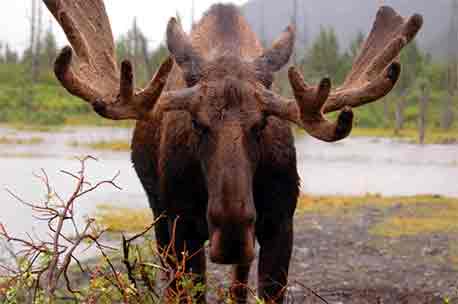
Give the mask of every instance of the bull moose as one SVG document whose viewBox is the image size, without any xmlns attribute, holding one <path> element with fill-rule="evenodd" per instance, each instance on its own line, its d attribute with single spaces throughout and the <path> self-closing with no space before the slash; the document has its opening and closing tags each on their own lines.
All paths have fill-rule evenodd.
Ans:
<svg viewBox="0 0 458 304">
<path fill-rule="evenodd" d="M 115 56 L 114 40 L 103 0 L 43 0 L 65 32 L 72 47 L 65 47 L 55 61 L 55 74 L 63 86 L 72 94 L 88 102 L 100 116 L 114 120 L 137 120 L 132 143 L 132 162 L 148 197 L 154 216 L 166 214 L 168 219 L 157 223 L 155 230 L 159 251 L 172 242 L 179 254 L 185 250 L 194 255 L 187 261 L 186 268 L 200 280 L 205 280 L 206 262 L 204 243 L 210 239 L 209 257 L 215 263 L 233 265 L 233 296 L 238 303 L 246 303 L 246 287 L 251 264 L 255 257 L 255 240 L 259 242 L 258 289 L 260 297 L 275 304 L 283 301 L 293 243 L 293 217 L 300 192 L 300 179 L 297 172 L 294 139 L 290 124 L 295 124 L 317 139 L 333 143 L 348 136 L 352 130 L 353 108 L 378 100 L 391 91 L 400 76 L 399 52 L 415 37 L 422 25 L 422 17 L 417 14 L 406 20 L 390 7 L 380 7 L 372 29 L 342 86 L 332 91 L 330 78 L 325 78 L 316 86 L 308 86 L 296 68 L 289 68 L 289 78 L 295 99 L 289 100 L 276 94 L 273 89 L 274 74 L 287 65 L 294 48 L 295 30 L 289 25 L 270 49 L 265 49 L 235 5 L 213 5 L 188 36 L 173 17 L 167 27 L 167 46 L 171 54 L 144 89 L 135 89 L 133 68 L 129 61 L 123 61 L 119 70 Z M 329 121 L 324 114 L 341 110 L 336 122 Z"/>
</svg>

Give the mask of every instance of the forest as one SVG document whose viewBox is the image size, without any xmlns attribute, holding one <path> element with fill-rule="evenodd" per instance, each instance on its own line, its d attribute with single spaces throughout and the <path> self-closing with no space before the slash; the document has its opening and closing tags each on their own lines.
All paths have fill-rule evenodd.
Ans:
<svg viewBox="0 0 458 304">
<path fill-rule="evenodd" d="M 425 51 L 415 42 L 411 44 L 402 52 L 401 61 L 403 69 L 400 80 L 394 91 L 381 102 L 357 110 L 356 126 L 365 133 L 382 129 L 391 130 L 398 134 L 407 133 L 422 126 L 434 133 L 448 132 L 454 135 L 454 130 L 458 128 L 456 106 L 458 102 L 457 89 L 457 60 L 458 38 L 456 34 L 458 26 L 454 17 L 450 21 L 450 32 L 447 49 L 448 57 L 433 56 Z M 29 46 L 22 54 L 10 46 L 7 41 L 0 42 L 0 123 L 57 126 L 65 124 L 104 124 L 92 112 L 88 106 L 67 94 L 57 82 L 52 72 L 53 62 L 59 50 L 52 27 L 45 30 L 39 10 L 31 25 Z M 309 83 L 316 84 L 322 76 L 330 76 L 335 87 L 341 84 L 367 33 L 360 32 L 355 34 L 348 48 L 342 47 L 334 28 L 323 24 L 318 35 L 304 47 L 298 46 L 292 63 L 300 67 Z M 130 30 L 116 39 L 117 60 L 129 59 L 133 62 L 136 73 L 137 84 L 141 85 L 151 79 L 153 73 L 168 54 L 164 44 L 152 47 L 148 39 L 134 20 Z M 276 86 L 282 94 L 291 94 L 285 70 L 276 80 Z M 450 135 L 439 141 L 455 141 L 454 136 Z"/>
</svg>

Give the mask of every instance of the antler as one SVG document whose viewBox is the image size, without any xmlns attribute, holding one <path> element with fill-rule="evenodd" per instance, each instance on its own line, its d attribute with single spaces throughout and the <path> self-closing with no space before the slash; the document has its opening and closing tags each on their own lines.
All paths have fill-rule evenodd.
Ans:
<svg viewBox="0 0 458 304">
<path fill-rule="evenodd" d="M 130 61 L 123 61 L 120 74 L 116 62 L 114 42 L 110 24 L 105 8 L 103 0 L 43 0 L 45 4 L 61 26 L 73 48 L 67 47 L 62 50 L 55 63 L 55 74 L 64 87 L 72 94 L 81 98 L 91 104 L 96 112 L 103 117 L 115 120 L 128 119 L 144 119 L 153 108 L 159 98 L 167 80 L 168 75 L 173 66 L 173 62 L 170 58 L 164 62 L 153 79 L 144 90 L 135 91 L 134 84 L 133 70 Z M 74 50 L 76 56 L 72 55 Z"/>
<path fill-rule="evenodd" d="M 354 61 L 352 68 L 343 85 L 331 94 L 323 109 L 325 113 L 332 112 L 341 109 L 346 106 L 357 107 L 377 100 L 385 96 L 392 90 L 398 79 L 401 71 L 399 60 L 399 55 L 401 51 L 409 42 L 413 40 L 423 25 L 423 19 L 421 15 L 416 14 L 406 20 L 390 7 L 384 6 L 379 9 L 371 32 L 363 44 L 360 53 Z"/>
<path fill-rule="evenodd" d="M 295 102 L 289 102 L 273 93 L 263 89 L 262 94 L 258 94 L 258 99 L 264 111 L 269 114 L 275 115 L 300 125 L 312 136 L 322 140 L 331 142 L 340 140 L 348 136 L 352 129 L 353 114 L 351 108 L 360 106 L 377 100 L 383 97 L 391 91 L 399 78 L 400 72 L 399 53 L 417 34 L 423 23 L 422 15 L 415 15 L 406 21 L 390 7 L 381 7 L 371 32 L 363 45 L 361 52 L 354 62 L 352 68 L 343 85 L 331 92 L 331 81 L 327 78 L 323 79 L 318 87 L 307 86 L 301 74 L 293 66 L 289 71 L 289 78 L 295 97 Z M 325 118 L 324 114 L 332 111 L 342 110 L 337 121 L 333 123 Z"/>
</svg>

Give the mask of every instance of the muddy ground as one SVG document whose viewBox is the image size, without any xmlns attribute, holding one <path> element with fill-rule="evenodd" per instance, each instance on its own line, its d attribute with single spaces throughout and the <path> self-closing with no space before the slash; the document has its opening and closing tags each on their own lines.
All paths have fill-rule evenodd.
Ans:
<svg viewBox="0 0 458 304">
<path fill-rule="evenodd" d="M 300 214 L 296 216 L 295 231 L 295 241 L 293 257 L 291 262 L 290 281 L 292 285 L 289 290 L 287 303 L 313 303 L 372 304 L 420 304 L 447 303 L 445 299 L 449 299 L 449 303 L 458 303 L 458 263 L 456 262 L 458 235 L 450 232 L 422 234 L 392 238 L 374 235 L 370 229 L 399 211 L 400 206 L 382 210 L 378 208 L 364 207 L 349 214 Z M 223 285 L 228 284 L 227 275 L 231 269 L 210 264 L 210 275 Z M 252 269 L 251 278 L 251 286 L 256 286 L 256 269 Z M 319 294 L 323 299 L 316 296 L 308 288 Z M 214 297 L 210 297 L 214 303 Z"/>
<path fill-rule="evenodd" d="M 367 204 L 357 208 L 337 209 L 331 212 L 299 212 L 295 218 L 295 241 L 289 276 L 290 284 L 285 304 L 293 303 L 308 304 L 443 304 L 458 304 L 458 235 L 455 230 L 431 233 L 417 233 L 401 236 L 390 236 L 374 232 L 374 228 L 388 219 L 404 214 L 406 205 L 394 205 L 387 207 L 374 206 Z M 208 274 L 207 281 L 209 285 L 208 302 L 226 304 L 225 300 L 218 299 L 216 290 L 229 290 L 231 267 L 216 265 L 208 262 Z M 250 286 L 255 293 L 256 283 L 256 267 L 254 262 L 251 273 Z M 420 207 L 425 208 L 425 204 L 410 206 L 418 215 Z M 256 303 L 253 295 L 248 303 Z M 433 212 L 435 205 L 429 206 Z"/>
</svg>

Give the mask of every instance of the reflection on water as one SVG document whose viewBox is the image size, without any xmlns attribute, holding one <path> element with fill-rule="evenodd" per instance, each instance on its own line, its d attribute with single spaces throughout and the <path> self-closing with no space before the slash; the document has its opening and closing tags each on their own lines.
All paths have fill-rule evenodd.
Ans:
<svg viewBox="0 0 458 304">
<path fill-rule="evenodd" d="M 309 138 L 305 138 L 297 141 L 299 168 L 303 186 L 303 191 L 314 194 L 355 194 L 376 193 L 391 195 L 435 194 L 458 197 L 458 145 L 435 145 L 421 146 L 398 142 L 362 138 L 345 140 L 335 144 L 319 142 Z M 37 145 L 0 145 L 0 187 L 6 187 L 18 194 L 27 201 L 34 202 L 43 199 L 45 190 L 39 180 L 33 177 L 32 172 L 38 172 L 42 168 L 46 170 L 55 189 L 63 196 L 70 194 L 75 181 L 59 172 L 61 169 L 77 172 L 80 164 L 73 157 L 89 154 L 98 158 L 100 162 L 91 162 L 88 167 L 88 177 L 93 181 L 110 178 L 120 171 L 118 183 L 124 190 L 120 191 L 108 186 L 87 196 L 78 202 L 77 210 L 80 223 L 87 214 L 93 214 L 97 204 L 111 204 L 129 207 L 148 207 L 146 197 L 131 164 L 129 153 L 119 152 L 94 151 L 84 147 L 72 147 L 67 143 L 76 142 L 93 142 L 103 140 L 129 140 L 132 132 L 126 129 L 106 128 L 91 129 L 85 128 L 67 129 L 57 133 L 44 133 L 24 132 L 0 128 L 0 136 L 25 138 L 40 137 L 45 140 Z M 4 191 L 0 191 L 0 201 L 2 205 L 0 220 L 13 232 L 41 230 L 33 225 L 34 221 L 29 210 L 19 204 Z"/>
</svg>

